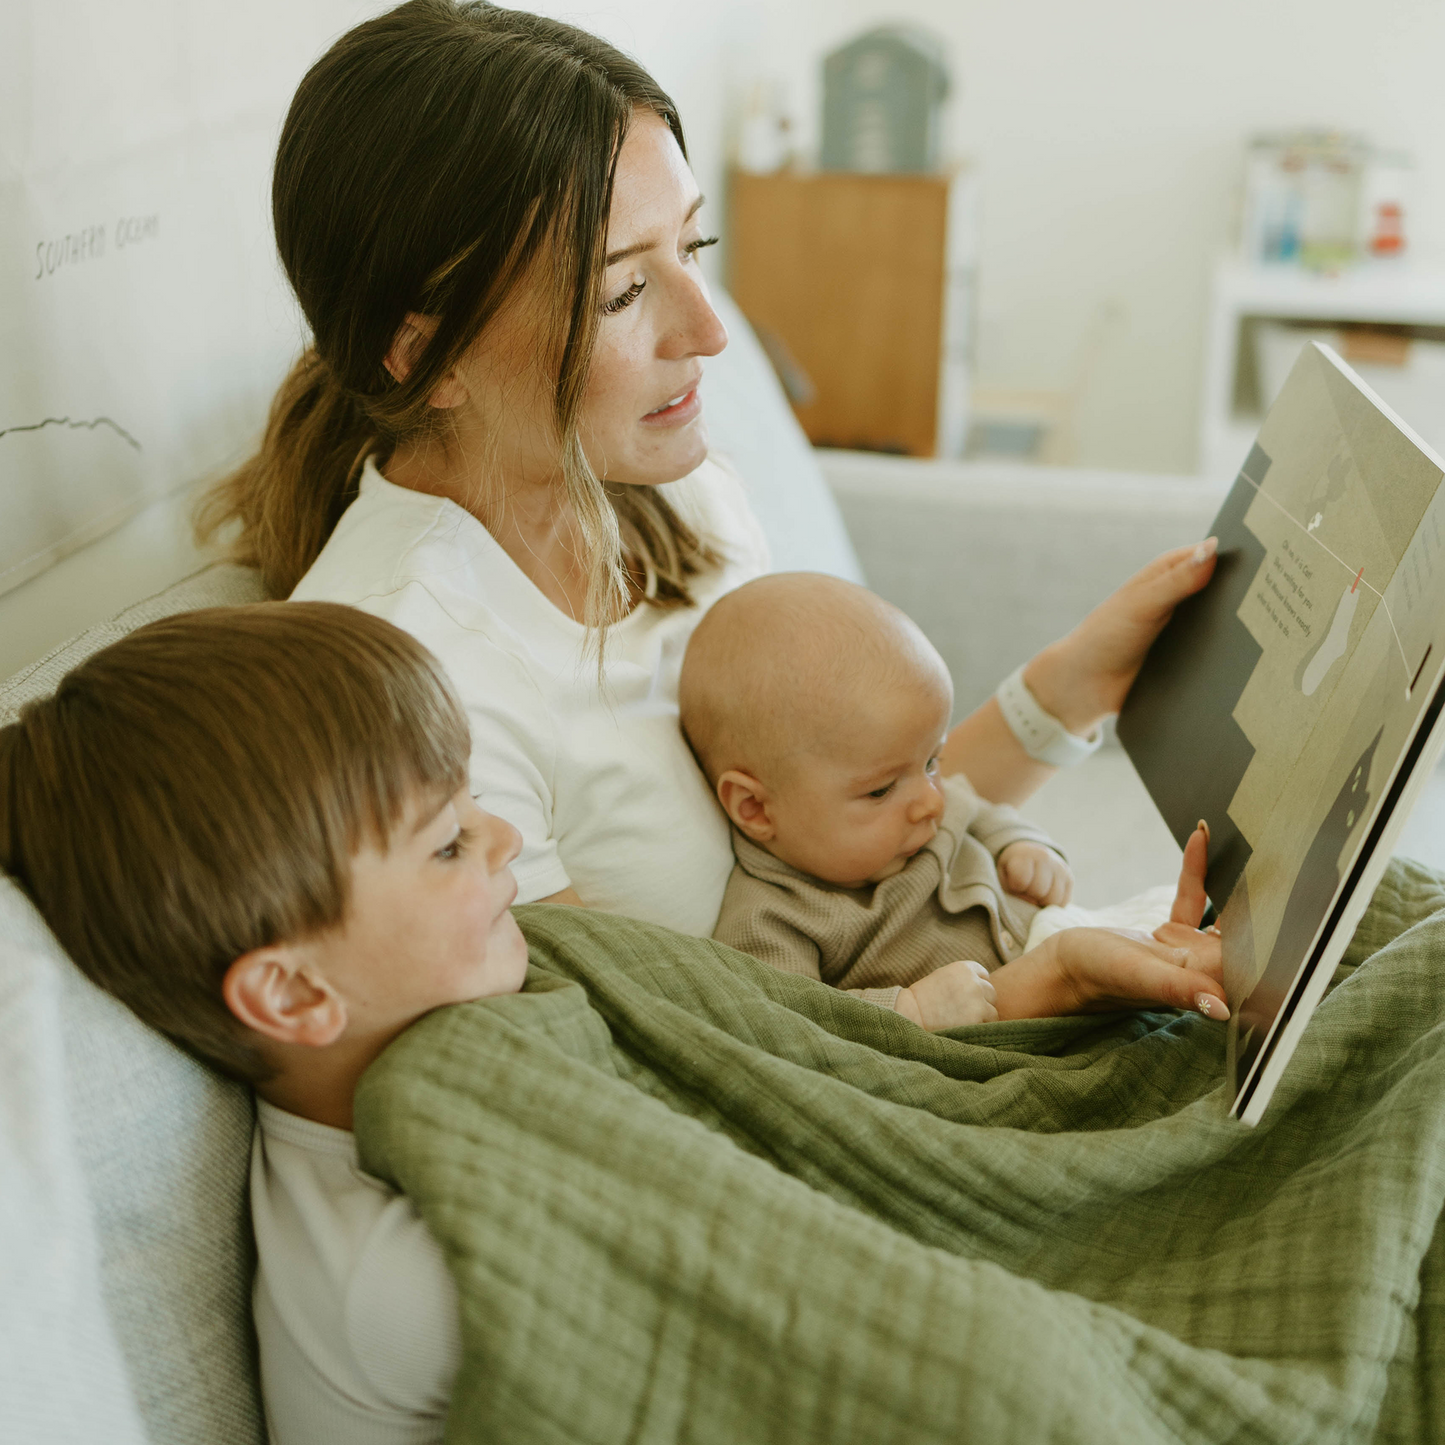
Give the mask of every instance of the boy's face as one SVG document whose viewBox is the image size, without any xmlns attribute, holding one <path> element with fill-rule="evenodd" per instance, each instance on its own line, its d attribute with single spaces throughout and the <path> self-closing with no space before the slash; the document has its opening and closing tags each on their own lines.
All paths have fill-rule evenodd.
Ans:
<svg viewBox="0 0 1445 1445">
<path fill-rule="evenodd" d="M 464 788 L 441 805 L 414 805 L 394 828 L 385 849 L 370 843 L 352 860 L 351 901 L 343 924 L 316 941 L 316 965 L 347 1002 L 347 1035 L 357 1038 L 394 1033 L 435 1007 L 519 990 L 527 972 L 527 947 L 509 909 L 518 889 L 508 866 L 520 849 L 520 836 L 510 824 L 481 810 Z"/>
<path fill-rule="evenodd" d="M 846 723 L 804 756 L 794 756 L 768 797 L 767 812 L 775 834 L 766 845 L 775 856 L 815 878 L 854 888 L 892 876 L 935 837 L 945 804 L 938 773 L 938 756 L 949 722 L 951 691 L 937 679 L 930 685 L 875 690 L 860 696 Z"/>
</svg>

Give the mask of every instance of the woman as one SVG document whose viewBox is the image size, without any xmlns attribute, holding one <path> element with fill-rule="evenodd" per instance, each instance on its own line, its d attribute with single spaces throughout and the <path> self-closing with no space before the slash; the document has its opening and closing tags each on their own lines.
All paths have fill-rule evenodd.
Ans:
<svg viewBox="0 0 1445 1445">
<path fill-rule="evenodd" d="M 703 935 L 711 932 L 732 861 L 728 829 L 677 728 L 678 669 L 690 630 L 712 600 L 768 567 L 765 545 L 738 483 L 707 457 L 702 364 L 727 343 L 695 261 L 709 243 L 673 103 L 636 64 L 595 38 L 545 18 L 451 0 L 414 0 L 347 33 L 301 82 L 281 138 L 273 187 L 279 251 L 316 339 L 278 394 L 261 451 L 211 499 L 210 525 L 239 521 L 242 554 L 261 566 L 273 594 L 353 603 L 409 629 L 445 663 L 470 714 L 473 793 L 522 833 L 518 896 L 609 909 Z M 360 1177 L 351 1135 L 273 1119 L 259 1137 L 252 1206 L 265 1262 L 255 1301 L 269 1411 L 275 1439 L 439 1439 L 457 1356 L 455 1292 L 437 1247 L 405 1200 Z M 1209 548 L 1168 554 L 1029 666 L 1028 687 L 1068 731 L 1083 735 L 1120 704 L 1148 645 L 1177 602 L 1203 584 L 1213 566 Z M 1192 942 L 1217 962 L 1218 941 L 1183 928 L 1176 948 L 1087 929 L 1078 1005 L 1177 998 Z M 1048 776 L 990 703 L 952 732 L 944 760 L 994 798 L 1019 800 Z M 1192 848 L 1194 896 L 1181 895 L 1180 919 L 1198 923 L 1202 847 Z M 314 1239 L 325 1241 L 326 1278 L 305 1272 Z"/>
<path fill-rule="evenodd" d="M 354 603 L 404 626 L 442 658 L 467 704 L 474 740 L 472 786 L 481 804 L 521 830 L 520 897 L 608 909 L 706 936 L 711 932 L 732 862 L 728 829 L 676 727 L 677 674 L 688 634 L 712 599 L 767 568 L 766 546 L 738 483 L 707 456 L 704 362 L 727 344 L 695 260 L 708 236 L 674 105 L 639 66 L 592 36 L 537 16 L 448 0 L 416 0 L 345 35 L 303 80 L 284 127 L 274 175 L 274 214 L 280 254 L 316 338 L 278 395 L 261 451 L 211 499 L 210 525 L 239 520 L 242 549 L 277 594 Z M 1065 746 L 1119 707 L 1148 646 L 1176 603 L 1206 582 L 1214 561 L 1209 544 L 1165 555 L 1027 667 L 1027 687 L 1045 710 L 1034 726 Z M 1041 745 L 1029 756 L 993 700 L 953 730 L 942 761 L 995 800 L 1020 801 L 1051 773 Z"/>
</svg>

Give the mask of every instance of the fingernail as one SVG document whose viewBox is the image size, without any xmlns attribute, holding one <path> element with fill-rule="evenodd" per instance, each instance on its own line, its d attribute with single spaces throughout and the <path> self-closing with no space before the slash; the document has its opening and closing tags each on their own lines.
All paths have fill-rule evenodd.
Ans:
<svg viewBox="0 0 1445 1445">
<path fill-rule="evenodd" d="M 1198 1011 L 1206 1018 L 1213 1019 L 1226 1020 L 1229 1016 L 1228 1008 L 1223 1002 L 1214 996 L 1202 991 L 1196 995 L 1195 1005 Z"/>
<path fill-rule="evenodd" d="M 1204 832 L 1206 839 L 1206 843 L 1211 842 L 1211 836 L 1209 827 L 1206 820 L 1200 819 L 1196 827 Z"/>
<path fill-rule="evenodd" d="M 1217 551 L 1218 543 L 1217 537 L 1210 537 L 1197 546 L 1191 559 L 1194 564 L 1202 564 Z"/>
</svg>

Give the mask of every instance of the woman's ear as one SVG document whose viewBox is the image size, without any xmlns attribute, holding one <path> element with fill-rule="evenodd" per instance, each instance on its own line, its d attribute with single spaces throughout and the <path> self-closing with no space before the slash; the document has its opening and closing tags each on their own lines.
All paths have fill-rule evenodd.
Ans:
<svg viewBox="0 0 1445 1445">
<path fill-rule="evenodd" d="M 719 776 L 716 786 L 718 799 L 731 820 L 748 838 L 760 843 L 771 841 L 776 831 L 770 814 L 768 792 L 758 779 L 740 770 L 730 769 Z"/>
<path fill-rule="evenodd" d="M 253 950 L 236 959 L 228 969 L 222 983 L 223 998 L 230 1011 L 245 1026 L 279 1043 L 322 1048 L 336 1041 L 345 1030 L 348 1017 L 345 1002 L 332 984 L 310 967 L 302 948 L 282 943 Z"/>
<path fill-rule="evenodd" d="M 384 360 L 384 367 L 398 383 L 404 383 L 437 330 L 438 319 L 409 311 L 403 321 Z M 468 390 L 454 368 L 449 371 L 428 399 L 430 405 L 439 409 L 452 409 L 468 400 Z"/>
</svg>

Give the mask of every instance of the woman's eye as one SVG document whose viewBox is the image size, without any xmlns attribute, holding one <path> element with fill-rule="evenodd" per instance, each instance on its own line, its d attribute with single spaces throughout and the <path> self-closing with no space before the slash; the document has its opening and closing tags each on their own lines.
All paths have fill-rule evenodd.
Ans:
<svg viewBox="0 0 1445 1445">
<path fill-rule="evenodd" d="M 612 299 L 604 303 L 603 309 L 606 314 L 614 315 L 620 312 L 630 305 L 645 288 L 646 282 L 639 280 L 632 283 L 628 288 Z"/>
<path fill-rule="evenodd" d="M 867 796 L 874 799 L 882 799 L 888 796 L 895 786 L 894 781 L 880 788 L 870 791 Z"/>
<path fill-rule="evenodd" d="M 717 244 L 720 238 L 716 236 L 693 240 L 682 248 L 686 256 L 693 256 L 703 248 Z"/>
</svg>

